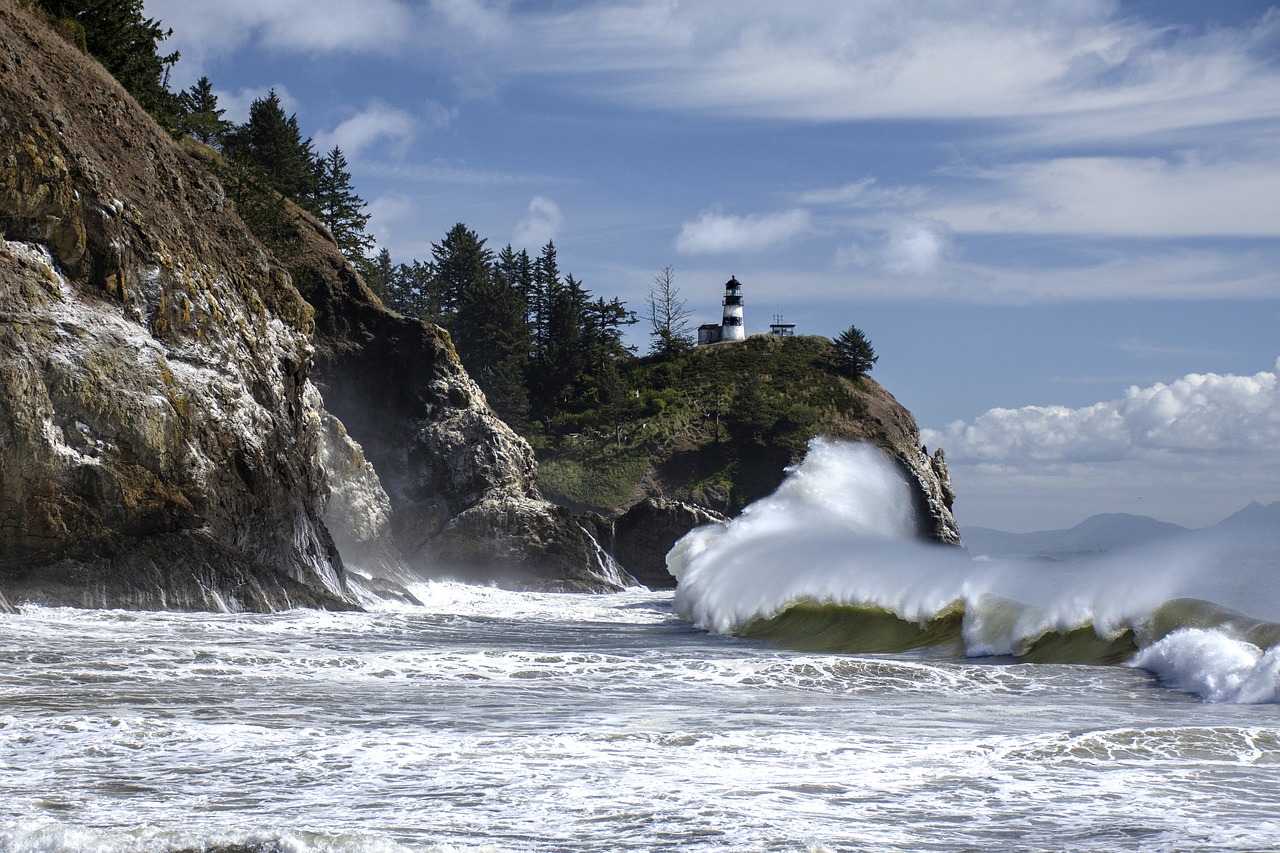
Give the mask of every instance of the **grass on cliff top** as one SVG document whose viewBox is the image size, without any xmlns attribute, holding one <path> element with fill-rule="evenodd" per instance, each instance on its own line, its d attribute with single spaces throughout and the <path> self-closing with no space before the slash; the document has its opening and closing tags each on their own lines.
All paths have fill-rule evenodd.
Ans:
<svg viewBox="0 0 1280 853">
<path fill-rule="evenodd" d="M 671 359 L 640 358 L 628 365 L 624 376 L 629 391 L 624 402 L 595 413 L 594 422 L 604 426 L 560 438 L 537 440 L 541 489 L 548 498 L 574 508 L 610 512 L 638 498 L 646 475 L 666 494 L 734 510 L 774 488 L 783 465 L 801 455 L 814 434 L 843 434 L 865 414 L 865 380 L 840 375 L 830 339 L 814 336 L 779 337 L 758 334 L 742 342 L 699 347 Z"/>
</svg>

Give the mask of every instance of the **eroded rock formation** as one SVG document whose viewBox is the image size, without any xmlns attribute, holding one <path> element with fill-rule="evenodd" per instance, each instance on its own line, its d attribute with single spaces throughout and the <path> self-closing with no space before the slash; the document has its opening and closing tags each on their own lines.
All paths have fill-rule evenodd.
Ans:
<svg viewBox="0 0 1280 853">
<path fill-rule="evenodd" d="M 0 387 L 0 591 L 12 604 L 23 601 L 96 606 L 269 609 L 297 605 L 347 606 L 343 567 L 322 520 L 327 491 L 316 453 L 320 414 L 308 401 L 312 311 L 291 285 L 289 275 L 257 244 L 228 205 L 219 184 L 155 125 L 99 65 L 56 37 L 35 16 L 6 0 L 0 3 Z"/>
<path fill-rule="evenodd" d="M 467 376 L 444 329 L 389 313 L 359 280 L 321 229 L 313 229 L 306 237 L 300 259 L 310 272 L 309 298 L 316 309 L 316 379 L 327 404 L 361 446 L 389 496 L 393 539 L 406 564 L 420 576 L 458 578 L 520 588 L 573 591 L 617 589 L 630 583 L 582 524 L 564 509 L 543 500 L 536 487 L 536 463 L 530 445 L 491 412 L 479 387 Z"/>
</svg>

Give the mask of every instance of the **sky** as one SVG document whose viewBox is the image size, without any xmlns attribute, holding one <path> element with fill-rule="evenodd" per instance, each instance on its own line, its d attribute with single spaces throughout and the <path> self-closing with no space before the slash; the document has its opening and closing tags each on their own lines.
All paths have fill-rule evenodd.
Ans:
<svg viewBox="0 0 1280 853">
<path fill-rule="evenodd" d="M 245 120 L 250 102 L 273 88 L 320 152 L 341 146 L 370 215 L 370 231 L 396 262 L 426 259 L 451 226 L 462 221 L 495 248 L 557 246 L 559 262 L 595 295 L 622 299 L 641 315 L 654 277 L 668 265 L 696 323 L 718 321 L 724 281 L 742 281 L 747 333 L 764 332 L 778 314 L 801 333 L 833 336 L 857 324 L 880 355 L 872 375 L 914 413 L 927 446 L 948 453 L 959 523 L 1014 531 L 1065 528 L 1099 512 L 1130 512 L 1195 527 L 1209 525 L 1253 501 L 1280 501 L 1280 5 L 1250 0 L 1042 0 L 593 0 L 145 0 L 146 12 L 174 30 L 165 47 L 182 52 L 170 83 L 180 89 L 207 74 L 229 119 Z M 649 330 L 640 323 L 630 341 L 645 352 Z"/>
</svg>

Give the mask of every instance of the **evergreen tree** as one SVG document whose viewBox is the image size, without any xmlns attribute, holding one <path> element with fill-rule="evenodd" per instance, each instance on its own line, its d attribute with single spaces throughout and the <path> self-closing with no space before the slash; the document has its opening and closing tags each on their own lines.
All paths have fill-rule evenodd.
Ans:
<svg viewBox="0 0 1280 853">
<path fill-rule="evenodd" d="M 862 331 L 855 326 L 851 326 L 832 341 L 835 347 L 837 365 L 845 374 L 855 378 L 869 373 L 878 358 L 870 342 Z"/>
<path fill-rule="evenodd" d="M 448 327 L 470 290 L 481 288 L 488 281 L 493 260 L 492 252 L 485 247 L 485 241 L 462 223 L 457 223 L 439 244 L 433 244 L 432 249 L 434 275 L 428 301 L 430 312 L 444 318 Z"/>
<path fill-rule="evenodd" d="M 401 313 L 405 313 L 395 301 L 394 295 L 395 285 L 394 280 L 396 271 L 391 259 L 389 251 L 384 247 L 371 259 L 364 255 L 353 261 L 353 265 L 369 287 L 387 307 Z"/>
<path fill-rule="evenodd" d="M 354 264 L 373 246 L 374 240 L 364 231 L 370 216 L 363 211 L 367 205 L 354 191 L 351 185 L 351 176 L 347 169 L 348 164 L 339 147 L 335 146 L 317 165 L 315 204 L 318 219 L 330 230 L 343 254 Z"/>
<path fill-rule="evenodd" d="M 251 103 L 249 120 L 228 134 L 224 149 L 233 160 L 264 180 L 270 187 L 315 213 L 316 178 L 317 168 L 311 140 L 302 138 L 296 115 L 286 117 L 279 97 L 272 89 L 267 96 Z"/>
<path fill-rule="evenodd" d="M 536 287 L 534 275 L 534 265 L 526 249 L 516 253 L 509 243 L 499 253 L 493 266 L 493 275 L 518 291 L 526 307 L 525 327 L 531 327 L 533 320 L 533 304 Z"/>
<path fill-rule="evenodd" d="M 529 418 L 529 400 L 525 379 L 529 358 L 527 311 L 524 298 L 519 288 L 495 273 L 465 293 L 458 314 L 460 353 L 465 367 L 485 392 L 491 407 L 504 421 L 515 426 L 523 425 Z"/>
<path fill-rule="evenodd" d="M 541 351 L 534 364 L 535 374 L 532 384 L 535 395 L 534 403 L 535 413 L 546 421 L 558 414 L 566 414 L 581 407 L 573 405 L 576 401 L 575 387 L 589 363 L 583 341 L 583 319 L 587 298 L 579 283 L 570 274 L 562 281 L 558 281 L 550 291 L 543 293 L 545 318 Z"/>
<path fill-rule="evenodd" d="M 176 97 L 168 89 L 168 73 L 179 58 L 178 52 L 162 55 L 158 45 L 172 34 L 172 30 L 164 28 L 158 20 L 144 16 L 142 0 L 39 0 L 40 5 L 57 21 L 63 24 L 63 31 L 69 34 L 100 62 L 161 125 L 175 130 L 180 109 Z"/>
<path fill-rule="evenodd" d="M 548 343 L 548 329 L 551 295 L 561 286 L 556 247 L 553 242 L 548 241 L 533 265 L 532 286 L 528 297 L 531 332 L 531 344 L 535 361 L 543 359 Z"/>
<path fill-rule="evenodd" d="M 421 263 L 415 259 L 409 264 L 397 264 L 389 277 L 384 300 L 388 307 L 408 317 L 428 320 L 432 322 L 441 322 L 442 318 L 430 312 L 428 302 L 434 272 L 429 264 Z"/>
<path fill-rule="evenodd" d="M 606 364 L 615 363 L 630 357 L 633 353 L 623 342 L 623 327 L 637 323 L 637 317 L 617 298 L 610 300 L 597 298 L 586 303 L 583 313 L 583 337 L 589 362 L 603 373 Z"/>
<path fill-rule="evenodd" d="M 179 130 L 207 145 L 221 147 L 226 136 L 235 124 L 222 118 L 226 110 L 220 108 L 208 77 L 204 76 L 188 89 L 177 95 L 180 112 L 178 123 Z"/>
</svg>

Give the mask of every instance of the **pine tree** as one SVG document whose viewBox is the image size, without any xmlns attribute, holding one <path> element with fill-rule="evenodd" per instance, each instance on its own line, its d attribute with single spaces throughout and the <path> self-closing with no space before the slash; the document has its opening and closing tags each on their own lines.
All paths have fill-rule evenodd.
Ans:
<svg viewBox="0 0 1280 853">
<path fill-rule="evenodd" d="M 531 343 L 535 361 L 543 359 L 548 343 L 548 329 L 551 294 L 561 286 L 556 247 L 553 242 L 548 241 L 533 265 L 532 285 L 528 299 L 530 315 Z"/>
<path fill-rule="evenodd" d="M 855 326 L 851 326 L 832 341 L 835 347 L 837 365 L 845 374 L 855 378 L 869 373 L 878 358 L 870 342 L 862 331 Z"/>
<path fill-rule="evenodd" d="M 177 52 L 161 55 L 158 45 L 172 34 L 172 30 L 164 28 L 158 20 L 144 16 L 142 0 L 39 0 L 41 6 L 57 21 L 65 23 L 64 32 L 74 31 L 77 41 L 82 36 L 84 48 L 100 62 L 161 125 L 171 130 L 175 129 L 180 110 L 176 97 L 168 89 L 169 70 L 180 59 Z"/>
<path fill-rule="evenodd" d="M 353 261 L 353 265 L 369 287 L 387 307 L 401 313 L 405 313 L 395 301 L 394 290 L 395 267 L 388 249 L 384 247 L 372 258 L 364 255 Z"/>
<path fill-rule="evenodd" d="M 317 165 L 315 204 L 318 218 L 330 230 L 343 254 L 353 264 L 358 262 L 373 245 L 374 240 L 364 231 L 370 216 L 363 211 L 367 204 L 353 190 L 347 162 L 339 147 L 335 146 Z"/>
<path fill-rule="evenodd" d="M 270 187 L 315 213 L 316 178 L 317 168 L 311 140 L 302 138 L 296 115 L 286 117 L 278 95 L 272 89 L 267 96 L 251 103 L 249 120 L 228 134 L 224 149 L 233 160 L 261 177 Z"/>
<path fill-rule="evenodd" d="M 525 381 L 529 358 L 529 343 L 526 305 L 520 289 L 496 273 L 465 293 L 458 315 L 460 353 L 465 367 L 485 392 L 491 407 L 507 423 L 517 426 L 526 423 L 529 413 L 529 399 Z"/>
<path fill-rule="evenodd" d="M 485 248 L 485 241 L 462 223 L 457 223 L 440 243 L 432 245 L 433 267 L 434 273 L 428 307 L 433 313 L 445 318 L 447 328 L 470 290 L 482 287 L 488 280 L 493 259 L 491 251 Z"/>
<path fill-rule="evenodd" d="M 546 323 L 541 372 L 542 385 L 541 404 L 548 413 L 555 409 L 568 411 L 574 396 L 574 383 L 582 374 L 586 364 L 582 343 L 582 314 L 585 298 L 576 279 L 569 275 L 546 295 Z"/>
<path fill-rule="evenodd" d="M 226 110 L 220 108 L 208 77 L 204 75 L 188 89 L 178 94 L 177 98 L 181 111 L 178 121 L 179 130 L 207 145 L 221 147 L 226 136 L 234 126 L 233 122 L 223 119 Z"/>
</svg>

